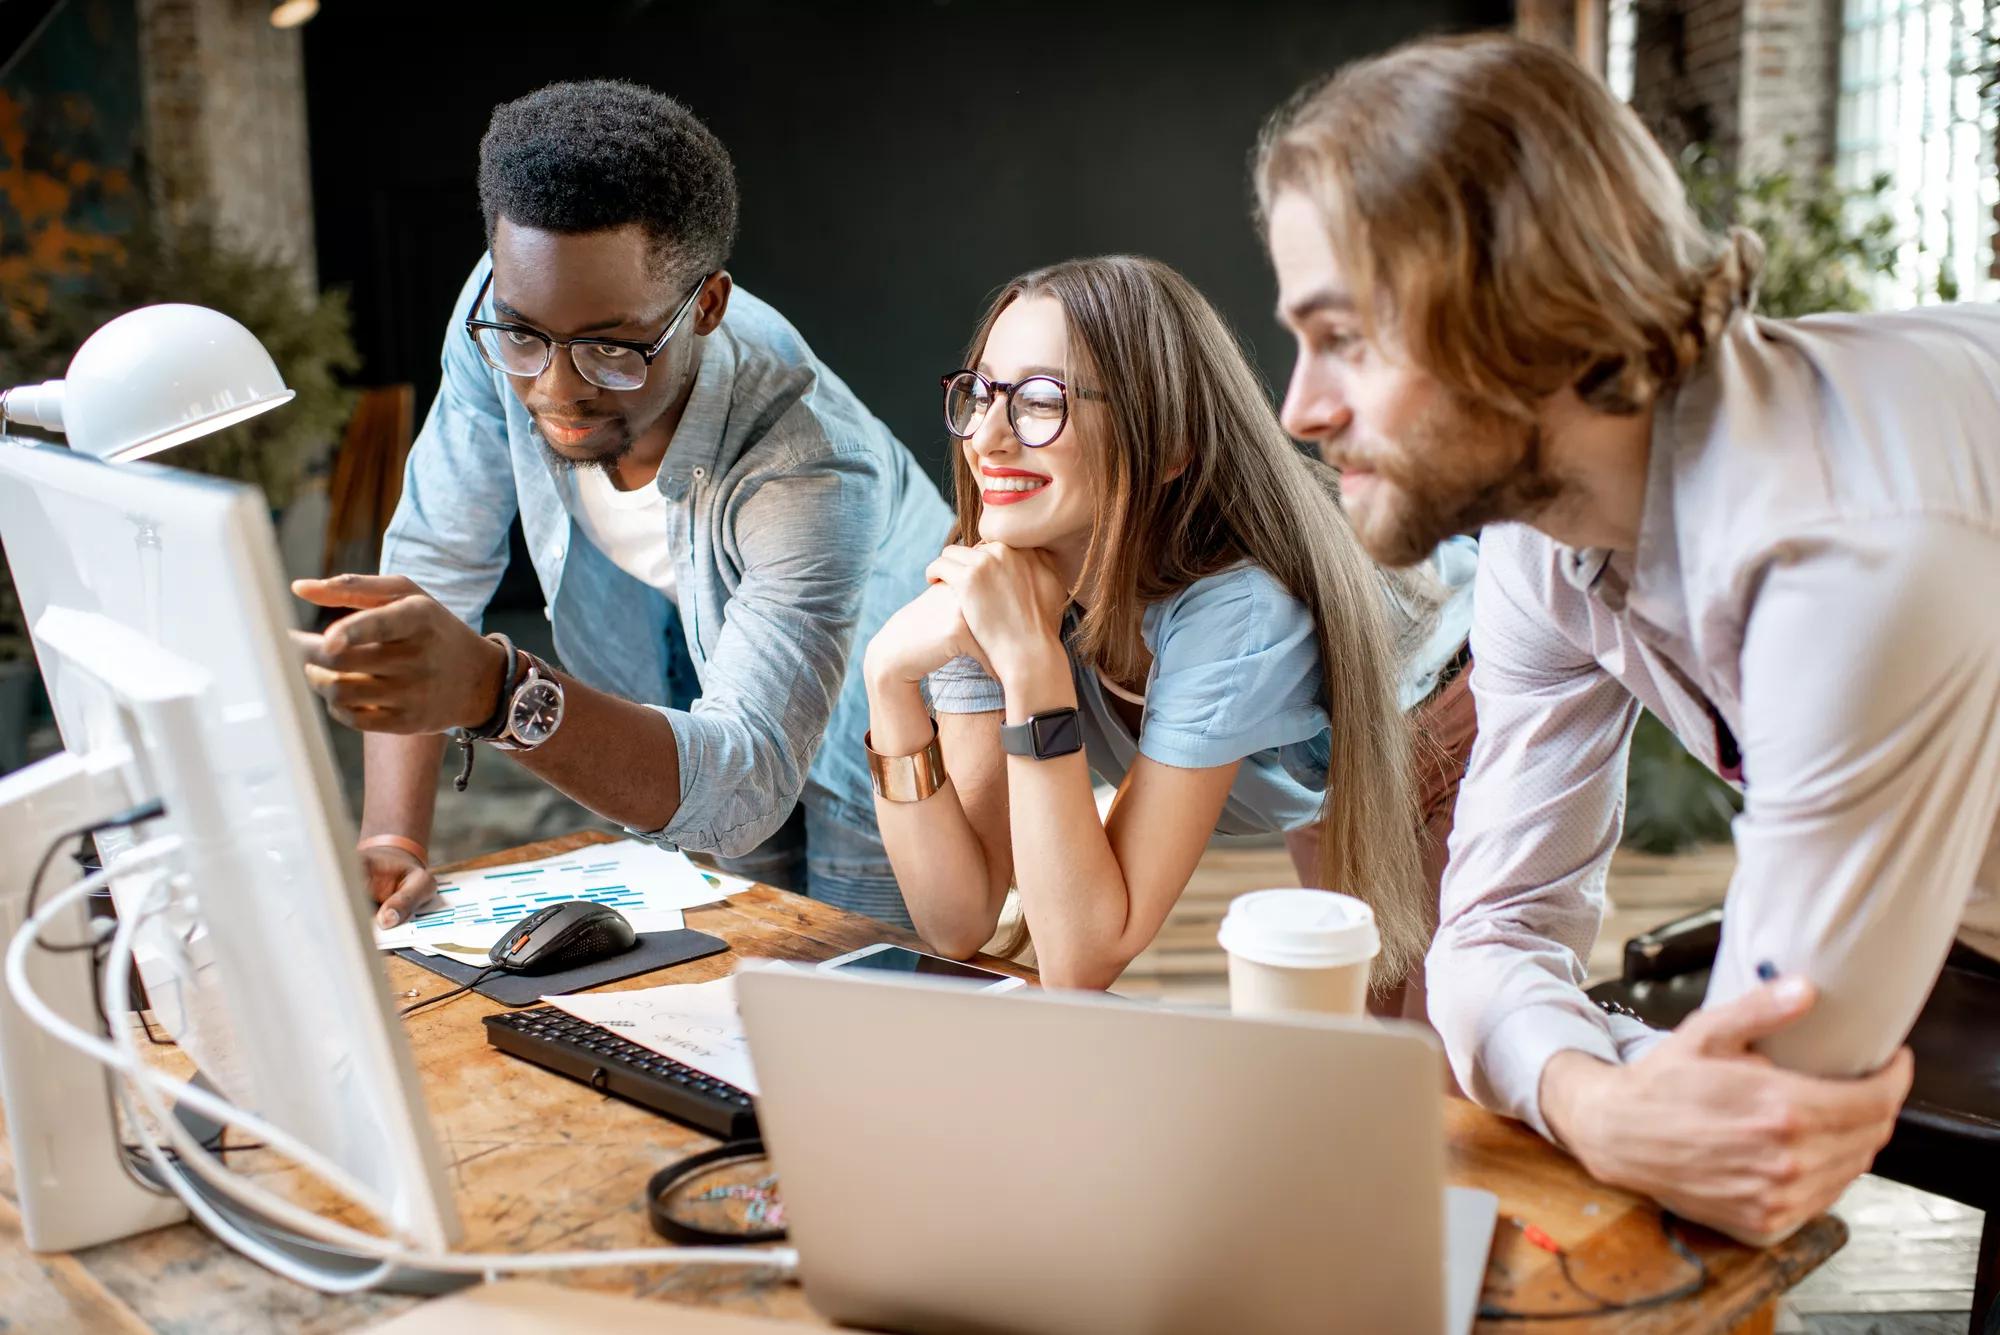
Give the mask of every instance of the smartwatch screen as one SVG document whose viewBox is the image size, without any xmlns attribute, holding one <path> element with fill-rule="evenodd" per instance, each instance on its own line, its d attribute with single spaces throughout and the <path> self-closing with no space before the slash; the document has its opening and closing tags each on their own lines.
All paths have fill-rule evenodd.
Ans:
<svg viewBox="0 0 2000 1335">
<path fill-rule="evenodd" d="M 1035 753 L 1039 758 L 1050 758 L 1068 754 L 1081 750 L 1083 745 L 1078 714 L 1075 710 L 1065 710 L 1037 716 L 1031 721 L 1034 729 Z"/>
</svg>

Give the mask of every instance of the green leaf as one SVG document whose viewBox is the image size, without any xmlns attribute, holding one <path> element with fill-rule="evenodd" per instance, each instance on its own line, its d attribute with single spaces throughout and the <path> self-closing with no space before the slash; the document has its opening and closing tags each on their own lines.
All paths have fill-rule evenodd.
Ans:
<svg viewBox="0 0 2000 1335">
<path fill-rule="evenodd" d="M 174 300 L 210 307 L 241 321 L 266 346 L 295 397 L 282 407 L 175 450 L 173 465 L 260 486 L 274 511 L 289 505 L 306 477 L 329 458 L 350 415 L 355 395 L 341 379 L 359 368 L 345 292 L 309 292 L 299 283 L 296 271 L 280 260 L 249 253 L 219 237 L 213 226 L 197 225 L 165 232 L 145 222 L 124 243 L 123 258 L 102 260 L 82 278 L 67 279 L 42 313 L 16 306 L 0 313 L 0 386 L 61 377 L 77 347 L 95 330 L 119 314 L 149 304 Z M 28 642 L 16 593 L 0 556 L 0 661 L 28 656 Z"/>
</svg>

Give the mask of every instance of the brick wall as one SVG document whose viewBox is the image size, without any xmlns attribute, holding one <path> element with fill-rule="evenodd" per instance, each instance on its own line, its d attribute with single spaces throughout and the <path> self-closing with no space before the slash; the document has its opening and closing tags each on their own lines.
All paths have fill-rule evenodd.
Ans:
<svg viewBox="0 0 2000 1335">
<path fill-rule="evenodd" d="M 1808 169 L 1826 165 L 1832 158 L 1840 0 L 1640 0 L 1636 14 L 1633 106 L 1672 154 L 1697 141 L 1711 145 L 1728 165 Z"/>
<path fill-rule="evenodd" d="M 1635 12 L 1632 105 L 1670 153 L 1677 153 L 1690 143 L 1705 142 L 1732 159 L 1738 148 L 1744 0 L 1641 0 Z"/>
<path fill-rule="evenodd" d="M 1746 0 L 1743 24 L 1743 86 L 1741 90 L 1741 146 L 1746 166 L 1767 168 L 1780 166 L 1824 168 L 1833 162 L 1840 37 L 1840 0 Z"/>
<path fill-rule="evenodd" d="M 147 126 L 147 181 L 157 215 L 169 226 L 209 218 L 237 243 L 292 264 L 306 287 L 315 286 L 315 260 L 300 33 L 271 28 L 268 0 L 139 0 L 138 12 Z"/>
</svg>

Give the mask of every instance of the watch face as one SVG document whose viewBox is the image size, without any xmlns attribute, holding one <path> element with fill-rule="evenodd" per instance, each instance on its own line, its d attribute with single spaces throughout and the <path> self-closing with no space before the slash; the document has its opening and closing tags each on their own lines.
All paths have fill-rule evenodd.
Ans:
<svg viewBox="0 0 2000 1335">
<path fill-rule="evenodd" d="M 1070 754 L 1082 749 L 1083 741 L 1077 712 L 1072 708 L 1035 716 L 1031 721 L 1036 757 L 1047 759 Z"/>
<path fill-rule="evenodd" d="M 547 680 L 536 680 L 523 686 L 515 695 L 509 718 L 510 732 L 521 745 L 531 747 L 540 745 L 555 731 L 562 718 L 564 702 L 560 687 Z"/>
</svg>

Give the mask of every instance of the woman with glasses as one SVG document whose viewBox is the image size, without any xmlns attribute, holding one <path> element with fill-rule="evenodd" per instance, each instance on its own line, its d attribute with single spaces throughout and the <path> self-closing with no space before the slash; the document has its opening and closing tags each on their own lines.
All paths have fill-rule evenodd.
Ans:
<svg viewBox="0 0 2000 1335">
<path fill-rule="evenodd" d="M 1464 636 L 1437 653 L 1440 588 L 1427 576 L 1389 576 L 1363 556 L 1339 506 L 1331 473 L 1302 455 L 1280 429 L 1263 389 L 1220 317 L 1184 278 L 1153 260 L 1116 256 L 1055 265 L 1009 283 L 979 324 L 964 368 L 942 378 L 946 427 L 957 440 L 955 540 L 927 570 L 931 586 L 886 623 L 867 649 L 865 668 L 879 827 L 918 931 L 940 952 L 968 956 L 990 940 L 1012 885 L 1047 983 L 1105 988 L 1154 937 L 1214 833 L 1271 833 L 1322 823 L 1320 882 L 1373 904 L 1383 939 L 1375 988 L 1389 994 L 1420 961 L 1434 920 L 1435 881 L 1425 876 L 1413 788 L 1413 735 L 1403 697 L 1428 693 Z M 1092 770 L 1119 788 L 1105 817 L 1094 800 Z"/>
</svg>

